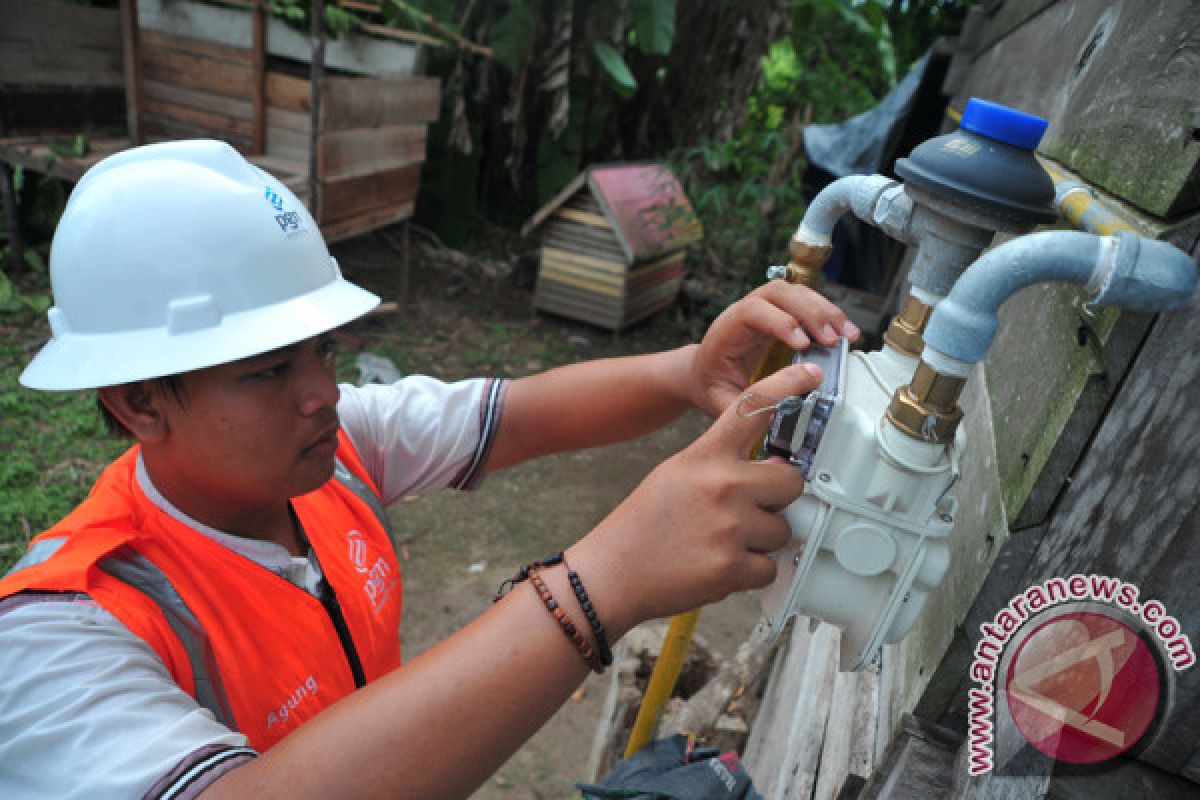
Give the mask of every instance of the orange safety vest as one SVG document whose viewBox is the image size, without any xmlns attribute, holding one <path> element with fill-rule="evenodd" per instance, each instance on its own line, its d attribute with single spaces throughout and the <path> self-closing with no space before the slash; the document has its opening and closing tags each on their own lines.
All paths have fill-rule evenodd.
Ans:
<svg viewBox="0 0 1200 800">
<path fill-rule="evenodd" d="M 399 666 L 400 576 L 381 501 L 348 439 L 340 432 L 335 476 L 322 487 L 291 502 L 326 578 L 322 600 L 171 517 L 146 497 L 136 481 L 136 445 L 104 470 L 85 502 L 51 529 L 33 540 L 28 554 L 0 584 L 0 600 L 21 592 L 77 593 L 102 606 L 154 649 L 178 684 L 225 725 L 248 736 L 250 745 L 261 752 L 332 703 Z"/>
</svg>

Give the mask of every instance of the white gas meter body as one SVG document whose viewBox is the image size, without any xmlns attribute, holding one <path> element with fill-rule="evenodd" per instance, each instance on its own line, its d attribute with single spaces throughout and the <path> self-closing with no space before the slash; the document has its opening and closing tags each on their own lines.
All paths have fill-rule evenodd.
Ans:
<svg viewBox="0 0 1200 800">
<path fill-rule="evenodd" d="M 856 670 L 868 664 L 883 644 L 899 642 L 912 627 L 929 595 L 945 577 L 950 559 L 948 542 L 958 502 L 947 492 L 958 477 L 957 456 L 964 444 L 961 432 L 952 446 L 919 441 L 900 432 L 884 416 L 896 388 L 910 381 L 917 360 L 889 347 L 868 353 L 847 350 L 843 340 L 839 359 L 819 354 L 827 378 L 815 402 L 811 402 L 783 427 L 791 435 L 790 459 L 807 473 L 804 494 L 783 511 L 793 533 L 790 544 L 775 554 L 779 570 L 776 581 L 760 595 L 765 624 L 777 636 L 791 617 L 801 613 L 842 627 L 842 670 Z M 822 398 L 831 409 L 821 425 L 811 423 L 811 408 L 820 408 Z M 772 432 L 779 434 L 779 418 Z"/>
</svg>

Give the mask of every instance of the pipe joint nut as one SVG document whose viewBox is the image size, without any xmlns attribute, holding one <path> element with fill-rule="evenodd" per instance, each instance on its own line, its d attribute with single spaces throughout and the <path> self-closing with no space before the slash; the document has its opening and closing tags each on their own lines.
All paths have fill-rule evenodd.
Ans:
<svg viewBox="0 0 1200 800">
<path fill-rule="evenodd" d="M 886 412 L 886 417 L 899 429 L 911 437 L 925 442 L 936 443 L 952 442 L 964 413 L 956 404 L 965 384 L 965 378 L 937 373 L 926 361 L 921 361 L 910 384 L 897 389 Z"/>
<path fill-rule="evenodd" d="M 1142 238 L 1129 231 L 1120 231 L 1104 243 L 1090 287 L 1096 290 L 1091 302 L 1104 305 L 1119 305 L 1130 309 L 1163 311 L 1178 307 L 1189 300 L 1197 284 L 1197 267 L 1188 255 L 1169 243 Z"/>
<path fill-rule="evenodd" d="M 881 196 L 891 188 L 903 189 L 899 183 L 882 175 L 858 176 L 851 193 L 851 208 L 854 214 L 864 221 L 873 224 L 877 204 Z"/>
<path fill-rule="evenodd" d="M 890 237 L 902 242 L 911 243 L 909 229 L 914 209 L 914 203 L 910 195 L 905 192 L 903 185 L 895 184 L 883 191 L 877 198 L 872 214 L 872 223 Z"/>
<path fill-rule="evenodd" d="M 915 358 L 920 356 L 924 346 L 923 332 L 932 312 L 932 308 L 914 297 L 910 296 L 901 312 L 893 318 L 883 337 L 884 341 L 897 350 Z"/>
</svg>

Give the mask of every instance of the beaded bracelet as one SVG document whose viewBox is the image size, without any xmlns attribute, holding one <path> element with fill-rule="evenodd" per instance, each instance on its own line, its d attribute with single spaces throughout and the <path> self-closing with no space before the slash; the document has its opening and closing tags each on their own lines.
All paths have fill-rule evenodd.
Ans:
<svg viewBox="0 0 1200 800">
<path fill-rule="evenodd" d="M 531 584 L 541 598 L 545 606 L 559 624 L 564 632 L 580 653 L 588 667 L 598 674 L 602 674 L 606 665 L 602 663 L 595 651 L 574 625 L 565 611 L 554 598 L 549 588 L 538 572 L 541 567 L 535 567 L 529 570 L 528 577 Z"/>
<path fill-rule="evenodd" d="M 519 583 L 529 578 L 531 572 L 538 569 L 557 565 L 564 562 L 564 554 L 560 551 L 540 561 L 534 561 L 520 567 L 517 573 L 511 578 L 504 581 L 497 590 L 493 598 L 493 603 L 499 602 L 509 589 L 513 588 Z"/>
<path fill-rule="evenodd" d="M 596 650 L 603 666 L 608 667 L 613 663 L 613 656 L 606 635 L 605 629 L 592 605 L 589 597 L 577 572 L 573 570 L 567 562 L 564 554 L 558 554 L 567 570 L 570 584 L 584 612 L 592 632 L 596 645 Z"/>
</svg>

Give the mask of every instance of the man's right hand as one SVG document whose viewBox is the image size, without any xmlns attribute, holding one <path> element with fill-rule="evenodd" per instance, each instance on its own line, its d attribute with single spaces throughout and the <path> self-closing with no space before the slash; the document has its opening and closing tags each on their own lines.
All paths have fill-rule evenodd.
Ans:
<svg viewBox="0 0 1200 800">
<path fill-rule="evenodd" d="M 568 551 L 571 564 L 584 578 L 604 623 L 617 636 L 643 620 L 667 616 L 721 600 L 732 592 L 767 586 L 775 578 L 776 564 L 767 554 L 784 546 L 792 534 L 780 512 L 803 492 L 804 481 L 798 469 L 778 458 L 752 462 L 746 456 L 762 438 L 772 418 L 768 412 L 744 417 L 737 402 L 730 404 L 703 436 L 650 473 L 638 488 L 591 533 Z M 747 388 L 749 393 L 775 399 L 806 394 L 820 384 L 820 370 L 813 365 L 795 365 L 780 371 Z"/>
</svg>

